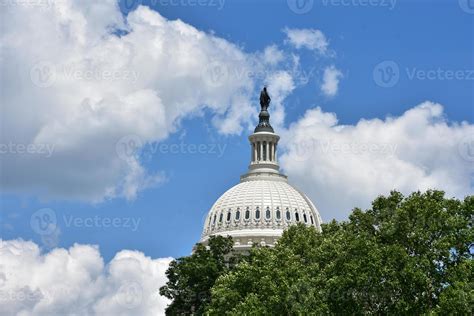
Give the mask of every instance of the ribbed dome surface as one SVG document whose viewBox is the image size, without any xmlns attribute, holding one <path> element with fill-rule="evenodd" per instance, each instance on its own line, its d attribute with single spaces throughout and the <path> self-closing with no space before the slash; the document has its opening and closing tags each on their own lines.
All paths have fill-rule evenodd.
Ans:
<svg viewBox="0 0 474 316">
<path fill-rule="evenodd" d="M 310 200 L 303 194 L 290 185 L 285 181 L 261 180 L 255 180 L 242 182 L 233 187 L 223 194 L 215 203 L 211 209 L 207 217 L 203 233 L 203 237 L 219 232 L 220 233 L 243 229 L 252 229 L 261 230 L 262 228 L 273 229 L 283 229 L 293 223 L 300 222 L 320 228 L 321 221 L 317 210 Z"/>
</svg>

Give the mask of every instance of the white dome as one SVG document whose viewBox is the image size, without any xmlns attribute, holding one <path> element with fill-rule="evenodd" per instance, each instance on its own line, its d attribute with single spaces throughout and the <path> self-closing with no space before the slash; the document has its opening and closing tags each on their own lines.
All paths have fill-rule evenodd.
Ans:
<svg viewBox="0 0 474 316">
<path fill-rule="evenodd" d="M 321 219 L 318 212 L 312 202 L 302 193 L 287 183 L 286 179 L 277 178 L 270 180 L 252 180 L 241 182 L 227 191 L 215 202 L 206 219 L 201 242 L 205 242 L 210 235 L 233 236 L 236 248 L 248 248 L 254 243 L 258 243 L 271 246 L 289 225 L 299 222 L 315 227 L 320 230 Z"/>
<path fill-rule="evenodd" d="M 317 209 L 307 196 L 288 184 L 286 176 L 280 174 L 278 162 L 277 147 L 280 137 L 275 133 L 269 122 L 270 115 L 267 111 L 270 99 L 265 88 L 260 97 L 261 111 L 259 115 L 259 123 L 255 129 L 254 133 L 249 136 L 251 147 L 251 160 L 248 173 L 240 177 L 240 183 L 225 192 L 214 204 L 208 214 L 204 226 L 201 241 L 205 245 L 210 235 L 232 236 L 234 243 L 234 249 L 246 250 L 256 243 L 263 245 L 273 246 L 277 240 L 288 226 L 299 222 L 309 226 L 313 226 L 320 231 L 321 219 Z"/>
</svg>

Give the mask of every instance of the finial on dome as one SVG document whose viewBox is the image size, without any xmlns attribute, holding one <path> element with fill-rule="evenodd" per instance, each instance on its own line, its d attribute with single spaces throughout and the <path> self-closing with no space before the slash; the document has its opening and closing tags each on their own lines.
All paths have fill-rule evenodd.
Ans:
<svg viewBox="0 0 474 316">
<path fill-rule="evenodd" d="M 259 123 L 257 126 L 254 131 L 255 133 L 264 131 L 266 132 L 270 132 L 274 133 L 274 131 L 269 121 L 270 116 L 267 110 L 270 104 L 271 99 L 267 91 L 266 85 L 262 90 L 260 94 L 260 100 L 261 110 L 259 116 Z"/>
</svg>

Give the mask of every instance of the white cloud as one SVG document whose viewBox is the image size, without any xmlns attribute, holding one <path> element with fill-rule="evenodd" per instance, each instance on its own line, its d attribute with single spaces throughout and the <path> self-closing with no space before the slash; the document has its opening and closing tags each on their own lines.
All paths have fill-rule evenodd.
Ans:
<svg viewBox="0 0 474 316">
<path fill-rule="evenodd" d="M 314 29 L 296 29 L 286 28 L 283 30 L 287 36 L 287 41 L 297 49 L 304 48 L 316 51 L 322 54 L 326 53 L 328 46 L 328 42 L 324 34 L 320 30 Z"/>
<path fill-rule="evenodd" d="M 2 120 L 0 138 L 2 161 L 1 187 L 4 192 L 29 193 L 48 198 L 80 199 L 94 202 L 109 198 L 122 197 L 133 199 L 143 189 L 163 181 L 163 174 L 150 174 L 141 163 L 137 151 L 146 143 L 161 141 L 178 129 L 181 118 L 198 113 L 205 107 L 215 115 L 214 124 L 220 132 L 226 134 L 240 133 L 254 118 L 257 108 L 250 100 L 255 97 L 254 81 L 245 75 L 254 56 L 245 54 L 240 48 L 225 40 L 203 32 L 179 20 L 171 21 L 146 7 L 140 7 L 124 18 L 119 11 L 116 0 L 79 2 L 71 0 L 51 2 L 49 6 L 39 8 L 20 3 L 2 7 L 1 63 L 2 85 Z M 115 35 L 117 29 L 127 30 L 123 36 Z M 214 72 L 217 64 L 225 74 Z M 275 60 L 277 51 L 268 52 Z M 120 142 L 124 137 L 134 142 Z"/>
<path fill-rule="evenodd" d="M 284 53 L 280 50 L 278 48 L 276 45 L 270 45 L 264 49 L 262 58 L 264 62 L 269 64 L 270 65 L 276 65 L 282 61 L 283 61 L 284 57 Z"/>
<path fill-rule="evenodd" d="M 170 301 L 159 295 L 159 287 L 166 283 L 165 272 L 172 258 L 151 259 L 140 252 L 125 250 L 119 252 L 109 263 L 105 265 L 97 247 L 77 244 L 68 249 L 57 248 L 43 255 L 36 243 L 20 240 L 0 241 L 0 255 L 2 259 L 0 267 L 0 314 L 5 315 L 143 315 L 164 315 L 164 310 Z"/>
<path fill-rule="evenodd" d="M 324 71 L 323 78 L 323 83 L 321 86 L 321 91 L 327 96 L 331 97 L 336 95 L 338 91 L 339 82 L 343 75 L 342 72 L 337 69 L 332 65 L 333 66 L 326 67 Z"/>
<path fill-rule="evenodd" d="M 2 155 L 1 189 L 5 192 L 34 195 L 43 198 L 82 200 L 96 202 L 119 197 L 133 199 L 144 189 L 165 182 L 166 176 L 161 172 L 151 174 L 143 165 L 140 154 L 145 145 L 161 141 L 179 130 L 183 118 L 202 114 L 204 110 L 212 115 L 214 127 L 222 134 L 238 134 L 252 126 L 258 114 L 258 94 L 262 84 L 268 84 L 273 101 L 272 120 L 276 126 L 283 124 L 285 114 L 282 102 L 295 87 L 307 83 L 314 69 L 303 69 L 299 64 L 299 56 L 280 50 L 277 45 L 269 45 L 262 51 L 247 53 L 229 41 L 201 31 L 179 20 L 168 20 L 155 11 L 142 6 L 123 17 L 115 0 L 105 0 L 101 2 L 64 0 L 51 2 L 40 8 L 22 2 L 4 6 L 2 13 L 4 27 L 0 39 L 2 50 L 0 67 L 2 83 L 0 150 Z M 304 47 L 324 53 L 328 44 L 325 37 L 318 29 L 285 29 L 289 42 L 298 48 Z"/>
<path fill-rule="evenodd" d="M 474 170 L 472 153 L 467 151 L 468 139 L 474 142 L 474 125 L 466 123 L 451 123 L 446 120 L 442 105 L 429 102 L 425 102 L 396 117 L 389 117 L 384 120 L 376 119 L 362 119 L 355 125 L 340 125 L 335 114 L 324 112 L 319 108 L 308 110 L 304 116 L 285 131 L 281 141 L 286 151 L 281 157 L 280 163 L 292 182 L 305 191 L 312 199 L 321 212 L 323 220 L 328 221 L 333 218 L 345 219 L 353 207 L 368 207 L 373 199 L 380 194 L 386 194 L 394 188 L 406 194 L 416 190 L 437 189 L 445 190 L 448 197 L 462 198 L 473 192 L 472 181 Z"/>
</svg>

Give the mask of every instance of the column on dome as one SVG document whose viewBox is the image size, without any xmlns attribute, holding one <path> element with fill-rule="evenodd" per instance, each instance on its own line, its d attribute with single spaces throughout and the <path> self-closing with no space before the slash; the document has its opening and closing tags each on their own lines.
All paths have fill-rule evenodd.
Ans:
<svg viewBox="0 0 474 316">
<path fill-rule="evenodd" d="M 263 142 L 259 142 L 260 146 L 260 161 L 263 161 Z"/>
<path fill-rule="evenodd" d="M 276 143 L 273 143 L 272 149 L 273 153 L 273 161 L 276 162 Z"/>
<path fill-rule="evenodd" d="M 263 144 L 263 160 L 266 161 L 268 160 L 268 152 L 267 148 L 268 144 L 267 141 L 264 141 Z"/>
<path fill-rule="evenodd" d="M 272 142 L 270 142 L 270 161 L 274 161 L 274 143 Z"/>
<path fill-rule="evenodd" d="M 255 158 L 254 158 L 255 156 L 254 145 L 255 144 L 251 143 L 251 162 L 254 162 Z"/>
<path fill-rule="evenodd" d="M 277 156 L 278 158 L 277 151 L 277 142 L 275 142 L 274 147 L 274 160 L 276 164 L 277 162 Z"/>
<path fill-rule="evenodd" d="M 266 141 L 266 157 L 265 157 L 268 162 L 270 160 L 269 157 L 270 159 L 269 155 L 270 157 L 269 152 L 269 143 L 270 142 Z"/>
<path fill-rule="evenodd" d="M 272 155 L 272 143 L 273 142 L 269 141 L 268 146 L 269 147 L 268 154 L 268 160 L 271 162 L 273 158 Z"/>
<path fill-rule="evenodd" d="M 276 143 L 272 142 L 271 150 L 272 156 L 272 161 L 275 161 L 274 145 Z"/>
<path fill-rule="evenodd" d="M 252 162 L 256 162 L 257 158 L 257 149 L 255 141 L 253 144 L 252 142 L 252 147 L 253 157 Z"/>
<path fill-rule="evenodd" d="M 276 161 L 276 157 L 275 148 L 276 143 L 272 143 L 272 158 L 274 163 Z"/>
<path fill-rule="evenodd" d="M 255 144 L 257 148 L 257 161 L 260 161 L 260 142 L 255 142 Z"/>
</svg>

